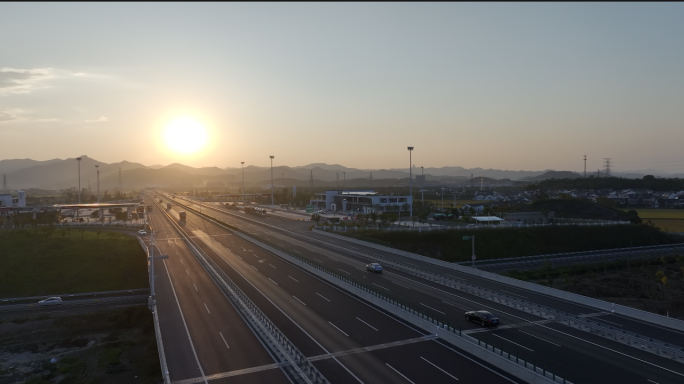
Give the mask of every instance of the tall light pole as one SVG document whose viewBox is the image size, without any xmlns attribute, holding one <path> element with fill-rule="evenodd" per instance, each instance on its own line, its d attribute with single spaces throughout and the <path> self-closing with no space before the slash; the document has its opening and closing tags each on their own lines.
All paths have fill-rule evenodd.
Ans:
<svg viewBox="0 0 684 384">
<path fill-rule="evenodd" d="M 245 195 L 244 178 L 244 162 L 241 162 L 242 172 L 242 187 L 243 203 L 243 207 L 245 204 Z"/>
<path fill-rule="evenodd" d="M 425 167 L 421 166 L 421 177 L 422 175 L 421 184 L 421 203 L 424 204 L 424 168 Z"/>
<path fill-rule="evenodd" d="M 412 152 L 414 148 L 415 147 L 407 147 L 408 150 L 410 155 L 410 162 L 409 166 L 410 176 L 409 175 L 410 183 L 410 194 L 411 198 L 413 198 L 412 191 Z M 410 212 L 410 217 L 412 217 L 413 209 L 413 202 L 411 199 Z"/>
<path fill-rule="evenodd" d="M 76 159 L 78 163 L 78 189 L 79 187 L 78 196 L 78 202 L 80 205 L 81 201 L 81 194 L 80 175 L 80 163 L 82 158 L 80 157 Z"/>
<path fill-rule="evenodd" d="M 271 208 L 273 211 L 274 207 L 274 189 L 273 170 L 273 162 L 274 156 L 269 156 L 271 161 L 271 172 L 272 190 Z"/>
<path fill-rule="evenodd" d="M 346 171 L 343 171 L 343 189 L 342 187 L 343 191 L 345 189 L 346 179 Z"/>
<path fill-rule="evenodd" d="M 95 165 L 97 174 L 97 202 L 100 203 L 100 188 L 99 171 L 99 165 Z"/>
</svg>

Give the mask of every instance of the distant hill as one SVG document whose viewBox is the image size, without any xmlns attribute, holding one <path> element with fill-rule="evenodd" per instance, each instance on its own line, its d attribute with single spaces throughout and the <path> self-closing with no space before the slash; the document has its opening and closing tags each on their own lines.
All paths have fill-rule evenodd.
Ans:
<svg viewBox="0 0 684 384">
<path fill-rule="evenodd" d="M 6 174 L 14 172 L 23 169 L 38 165 L 45 165 L 57 162 L 62 161 L 62 159 L 55 159 L 43 161 L 38 161 L 30 159 L 8 159 L 6 160 L 0 160 L 0 174 Z"/>
<path fill-rule="evenodd" d="M 575 172 L 567 171 L 548 171 L 540 175 L 532 177 L 527 177 L 520 179 L 523 181 L 538 181 L 552 179 L 573 179 L 580 178 L 583 176 Z"/>
</svg>

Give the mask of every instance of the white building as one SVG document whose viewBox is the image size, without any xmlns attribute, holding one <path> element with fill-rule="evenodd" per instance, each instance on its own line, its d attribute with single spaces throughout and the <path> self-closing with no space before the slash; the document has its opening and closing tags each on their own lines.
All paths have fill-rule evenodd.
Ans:
<svg viewBox="0 0 684 384">
<path fill-rule="evenodd" d="M 378 213 L 389 211 L 410 211 L 413 201 L 411 196 L 406 196 L 384 195 L 372 190 L 344 191 L 334 190 L 329 190 L 324 193 L 316 193 L 314 199 L 310 200 L 310 204 L 319 209 L 324 209 L 334 211 L 342 211 L 346 212 L 351 211 L 367 213 L 373 212 Z"/>
<path fill-rule="evenodd" d="M 13 195 L 9 194 L 0 195 L 0 207 L 26 207 L 26 200 L 25 191 L 19 190 L 17 199 L 11 196 Z"/>
</svg>

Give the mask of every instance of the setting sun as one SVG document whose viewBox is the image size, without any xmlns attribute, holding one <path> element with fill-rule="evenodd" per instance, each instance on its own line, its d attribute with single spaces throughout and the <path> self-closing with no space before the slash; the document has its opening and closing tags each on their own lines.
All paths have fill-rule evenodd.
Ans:
<svg viewBox="0 0 684 384">
<path fill-rule="evenodd" d="M 207 132 L 205 127 L 199 122 L 191 118 L 181 118 L 173 121 L 165 128 L 165 140 L 168 147 L 175 152 L 183 154 L 192 154 L 201 150 L 207 145 Z"/>
</svg>

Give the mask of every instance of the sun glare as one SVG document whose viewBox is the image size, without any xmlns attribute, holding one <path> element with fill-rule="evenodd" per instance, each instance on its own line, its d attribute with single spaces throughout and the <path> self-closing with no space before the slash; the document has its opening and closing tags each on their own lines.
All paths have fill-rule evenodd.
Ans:
<svg viewBox="0 0 684 384">
<path fill-rule="evenodd" d="M 203 149 L 207 143 L 207 132 L 205 127 L 199 122 L 190 118 L 181 118 L 173 121 L 165 128 L 165 140 L 168 147 L 175 152 L 183 154 L 193 154 Z"/>
</svg>

